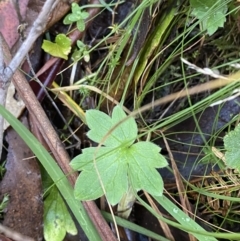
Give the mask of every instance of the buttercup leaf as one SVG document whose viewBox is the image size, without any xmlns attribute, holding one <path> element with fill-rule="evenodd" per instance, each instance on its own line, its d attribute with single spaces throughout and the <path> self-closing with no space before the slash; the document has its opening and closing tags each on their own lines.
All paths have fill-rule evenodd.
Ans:
<svg viewBox="0 0 240 241">
<path fill-rule="evenodd" d="M 111 205 L 116 205 L 127 192 L 130 184 L 135 191 L 144 190 L 156 196 L 162 195 L 163 189 L 163 182 L 161 177 L 156 168 L 166 167 L 167 162 L 163 156 L 159 153 L 160 147 L 150 142 L 141 142 L 135 143 L 137 136 L 137 125 L 134 118 L 129 118 L 110 132 L 113 127 L 127 116 L 120 106 L 116 106 L 113 110 L 112 117 L 110 117 L 104 113 L 97 110 L 90 110 L 86 112 L 86 120 L 89 127 L 88 137 L 94 141 L 99 143 L 106 138 L 100 147 L 95 147 L 85 148 L 81 154 L 73 159 L 70 164 L 73 169 L 81 171 L 75 186 L 75 197 L 81 200 L 90 200 L 99 198 L 105 193 L 108 200 Z"/>
<path fill-rule="evenodd" d="M 167 166 L 168 164 L 165 158 L 161 155 L 159 153 L 161 149 L 160 147 L 155 144 L 154 143 L 145 141 L 144 143 L 143 141 L 141 142 L 136 143 L 128 150 L 130 151 L 132 156 L 137 156 L 137 162 L 141 163 L 141 166 L 146 164 L 147 165 L 151 167 L 157 168 L 161 168 Z"/>
<path fill-rule="evenodd" d="M 92 140 L 98 143 L 99 143 L 112 127 L 112 122 L 110 117 L 104 113 L 97 110 L 88 110 L 90 111 L 86 111 L 86 119 L 88 126 L 90 129 L 90 130 L 87 134 L 88 137 Z M 109 138 L 107 138 L 104 142 L 103 144 L 107 146 L 111 145 L 111 139 Z M 95 124 L 98 123 L 98 125 Z"/>
<path fill-rule="evenodd" d="M 116 106 L 113 111 L 112 118 L 104 113 L 97 110 L 90 110 L 86 112 L 86 120 L 90 129 L 88 133 L 88 137 L 92 140 L 99 143 L 106 136 L 110 129 L 120 121 L 126 117 L 125 113 L 120 106 Z M 120 125 L 111 133 L 109 135 L 106 139 L 103 144 L 106 146 L 110 146 L 115 147 L 126 143 L 130 145 L 137 137 L 137 126 L 134 118 L 130 118 L 124 122 Z"/>
<path fill-rule="evenodd" d="M 129 145 L 130 145 L 134 142 L 137 137 L 138 130 L 137 125 L 134 119 L 135 118 L 129 118 L 129 119 L 125 121 L 115 129 L 112 133 L 118 141 L 120 143 L 126 143 Z M 119 121 L 120 120 L 124 119 L 126 116 L 125 112 L 124 112 L 120 106 L 116 106 L 113 110 L 112 117 L 112 121 L 113 125 L 116 125 Z"/>
<path fill-rule="evenodd" d="M 102 190 L 101 185 L 96 172 L 88 171 L 84 170 L 77 179 L 76 184 L 75 182 L 74 194 L 77 199 L 87 201 L 96 199 L 104 195 L 103 188 Z"/>
<path fill-rule="evenodd" d="M 227 6 L 227 2 L 225 1 L 205 0 L 190 0 L 190 4 L 193 9 L 192 14 L 194 16 L 199 19 L 202 25 L 204 31 L 205 29 L 209 35 L 211 35 L 216 32 L 216 31 L 219 27 L 223 27 L 224 23 L 226 20 L 226 15 L 225 17 L 228 8 Z M 207 13 L 209 10 L 211 14 Z"/>
<path fill-rule="evenodd" d="M 161 177 L 158 172 L 154 169 L 153 169 L 146 165 L 142 167 L 143 166 L 138 166 L 130 165 L 129 168 L 129 174 L 131 182 L 130 184 L 131 184 L 136 191 L 143 190 L 144 190 L 152 195 L 159 196 L 161 196 L 163 192 L 163 182 Z M 148 174 L 151 173 L 150 175 Z"/>
<path fill-rule="evenodd" d="M 159 154 L 160 148 L 156 145 L 150 142 L 139 142 L 130 147 L 128 153 L 129 173 L 130 179 L 134 187 L 137 191 L 142 189 L 148 192 L 153 195 L 157 196 L 162 195 L 163 187 L 163 182 L 161 177 L 155 168 L 159 168 L 164 167 L 168 164 L 164 157 Z"/>
<path fill-rule="evenodd" d="M 95 147 L 85 148 L 83 154 L 78 156 L 72 160 L 71 165 L 73 169 L 83 170 L 77 180 L 75 187 L 75 195 L 77 199 L 84 200 L 91 200 L 99 198 L 103 195 L 103 191 L 96 169 L 97 168 L 101 178 L 102 183 L 106 191 L 107 198 L 112 205 L 114 205 L 118 203 L 122 196 L 127 190 L 127 164 L 123 162 L 124 158 L 125 158 L 124 154 L 116 155 L 116 149 L 105 147 L 101 147 L 98 151 Z M 94 155 L 96 151 L 95 162 L 94 166 Z"/>
</svg>

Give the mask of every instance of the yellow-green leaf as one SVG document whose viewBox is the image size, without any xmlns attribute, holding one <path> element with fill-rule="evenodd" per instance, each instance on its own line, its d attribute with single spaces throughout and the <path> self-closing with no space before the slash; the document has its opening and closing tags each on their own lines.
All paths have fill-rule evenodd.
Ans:
<svg viewBox="0 0 240 241">
<path fill-rule="evenodd" d="M 52 42 L 47 40 L 44 40 L 42 45 L 42 49 L 46 52 L 52 55 L 52 56 L 62 58 L 66 60 L 68 59 L 68 54 L 70 53 L 71 49 L 71 42 L 70 38 L 66 37 L 66 35 L 62 34 L 60 34 L 56 36 L 55 43 Z"/>
</svg>

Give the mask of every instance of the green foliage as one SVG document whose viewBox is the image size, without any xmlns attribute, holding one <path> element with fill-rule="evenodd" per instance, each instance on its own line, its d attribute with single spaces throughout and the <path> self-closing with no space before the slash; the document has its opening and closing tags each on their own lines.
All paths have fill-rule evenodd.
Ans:
<svg viewBox="0 0 240 241">
<path fill-rule="evenodd" d="M 229 132 L 224 138 L 224 144 L 226 151 L 225 155 L 226 163 L 227 167 L 234 169 L 238 169 L 236 170 L 240 171 L 240 131 L 240 125 L 238 125 L 235 129 L 235 130 Z"/>
<path fill-rule="evenodd" d="M 1 165 L 0 163 L 0 179 L 2 179 L 6 171 L 6 170 L 5 166 L 6 162 L 5 160 Z"/>
<path fill-rule="evenodd" d="M 114 14 L 114 12 L 104 0 L 99 0 L 100 2 L 103 6 L 104 7 L 113 14 Z M 119 3 L 118 2 L 118 4 L 119 4 Z"/>
<path fill-rule="evenodd" d="M 104 144 L 100 148 L 92 147 L 84 149 L 82 154 L 74 158 L 70 164 L 73 169 L 81 171 L 79 176 L 75 185 L 74 193 L 76 198 L 82 200 L 90 200 L 100 198 L 104 193 L 101 182 L 106 192 L 106 197 L 111 205 L 116 205 L 127 191 L 130 184 L 134 191 L 144 190 L 155 196 L 161 196 L 163 191 L 163 182 L 161 177 L 156 168 L 166 167 L 167 162 L 163 156 L 159 153 L 160 147 L 150 142 L 140 142 L 134 143 L 138 134 L 138 127 L 133 117 L 129 118 L 118 126 L 117 124 L 127 116 L 120 106 L 116 106 L 113 110 L 111 117 L 97 110 L 90 110 L 86 112 L 86 120 L 89 127 L 88 137 L 95 142 Z M 111 132 L 109 130 L 117 125 Z M 99 173 L 100 181 L 98 177 Z"/>
<path fill-rule="evenodd" d="M 87 47 L 82 41 L 78 40 L 77 43 L 78 49 L 74 51 L 73 55 L 72 56 L 73 61 L 76 62 L 80 60 L 82 58 L 87 62 L 89 62 L 90 58 L 89 52 Z"/>
<path fill-rule="evenodd" d="M 36 156 L 43 166 L 57 187 L 79 224 L 82 228 L 89 240 L 100 241 L 102 240 L 97 231 L 95 227 L 88 216 L 81 202 L 77 201 L 74 197 L 73 189 L 66 177 L 55 161 L 49 153 L 24 125 L 15 117 L 0 104 L 0 113 L 17 132 L 19 135 L 30 148 Z"/>
<path fill-rule="evenodd" d="M 69 14 L 64 18 L 63 23 L 67 25 L 70 24 L 77 22 L 76 23 L 77 27 L 79 31 L 84 31 L 85 27 L 85 23 L 84 20 L 88 18 L 89 14 L 89 13 L 80 8 L 78 4 L 76 3 L 72 3 L 72 13 Z"/>
<path fill-rule="evenodd" d="M 0 218 L 2 218 L 2 215 L 4 211 L 8 204 L 9 200 L 9 195 L 8 194 L 4 194 L 3 198 L 0 204 Z"/>
<path fill-rule="evenodd" d="M 212 232 L 206 232 L 202 226 L 198 224 L 195 220 L 191 218 L 183 211 L 177 206 L 167 198 L 164 195 L 160 197 L 154 197 L 157 202 L 170 214 L 174 217 L 174 219 L 183 227 L 181 227 L 170 221 L 163 218 L 162 220 L 162 215 L 156 214 L 155 216 L 159 219 L 169 224 L 174 224 L 171 226 L 177 226 L 182 230 L 186 229 L 186 231 L 193 235 L 196 239 L 196 240 L 203 241 L 217 241 L 217 239 L 213 237 L 210 236 Z M 149 210 L 152 209 L 151 207 L 146 204 L 138 198 L 138 200 L 143 206 Z"/>
<path fill-rule="evenodd" d="M 70 53 L 71 49 L 71 40 L 66 35 L 62 34 L 59 34 L 56 36 L 55 43 L 50 42 L 52 41 L 45 40 L 43 41 L 42 48 L 44 51 L 52 55 L 52 56 L 62 58 L 66 60 L 68 59 L 68 54 Z"/>
<path fill-rule="evenodd" d="M 228 8 L 227 5 L 227 1 L 223 0 L 218 1 L 214 0 L 190 0 L 190 4 L 193 9 L 192 14 L 194 16 L 198 19 L 199 19 L 202 27 L 202 30 L 207 31 L 208 34 L 211 35 L 216 32 L 219 27 L 223 27 L 224 23 L 226 20 L 225 14 L 226 14 Z"/>
<path fill-rule="evenodd" d="M 62 241 L 64 238 L 67 232 L 73 235 L 77 235 L 77 230 L 69 212 L 56 186 L 54 185 L 51 189 L 48 195 L 44 201 L 44 237 L 46 241 Z"/>
</svg>

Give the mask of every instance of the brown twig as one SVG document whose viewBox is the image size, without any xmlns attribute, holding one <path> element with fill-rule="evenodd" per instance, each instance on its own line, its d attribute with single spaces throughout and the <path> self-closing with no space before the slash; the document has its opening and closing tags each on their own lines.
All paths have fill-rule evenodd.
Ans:
<svg viewBox="0 0 240 241">
<path fill-rule="evenodd" d="M 26 39 L 22 44 L 20 48 L 15 55 L 11 61 L 8 67 L 9 68 L 5 68 L 5 73 L 6 78 L 10 80 L 13 75 L 24 59 L 26 55 L 27 55 L 31 48 L 31 47 L 38 37 L 41 35 L 47 24 L 49 16 L 51 12 L 56 6 L 60 1 L 61 0 L 47 0 L 42 8 L 42 9 L 37 18 L 34 22 L 28 35 Z"/>
<path fill-rule="evenodd" d="M 28 36 L 21 46 L 12 60 L 8 58 L 9 64 L 5 69 L 6 59 L 5 53 L 9 47 L 5 42 L 3 37 L 0 34 L 0 92 L 0 104 L 5 105 L 8 87 L 10 83 L 11 78 L 18 68 L 33 44 L 42 32 L 46 25 L 47 24 L 49 15 L 52 9 L 58 4 L 59 0 L 47 0 L 44 5 L 37 19 L 35 20 Z M 3 130 L 3 117 L 0 116 L 0 157 L 2 152 Z"/>
<path fill-rule="evenodd" d="M 4 53 L 6 48 L 8 48 L 8 47 L 3 38 L 0 32 L 0 103 L 2 106 L 6 106 L 5 105 L 7 94 L 8 88 L 10 83 L 10 79 L 5 76 L 5 57 Z M 2 116 L 0 116 L 0 156 L 2 155 L 2 151 L 3 135 L 4 120 Z"/>
<path fill-rule="evenodd" d="M 167 238 L 172 241 L 175 241 L 175 239 L 168 225 L 168 224 L 163 221 L 159 219 L 158 220 L 159 224 L 162 229 L 165 236 Z M 163 216 L 161 212 L 153 200 L 150 196 L 146 191 L 144 191 L 144 195 L 145 195 L 149 203 L 152 208 L 159 216 Z"/>
</svg>

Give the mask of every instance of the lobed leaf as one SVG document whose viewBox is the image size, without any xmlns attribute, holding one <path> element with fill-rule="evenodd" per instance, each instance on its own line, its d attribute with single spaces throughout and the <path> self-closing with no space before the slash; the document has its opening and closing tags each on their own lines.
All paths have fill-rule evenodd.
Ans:
<svg viewBox="0 0 240 241">
<path fill-rule="evenodd" d="M 81 172 L 75 184 L 74 191 L 74 195 L 76 199 L 86 201 L 90 200 L 94 200 L 104 195 L 104 193 L 97 175 L 96 171 L 90 171 L 84 170 L 86 171 Z"/>
<path fill-rule="evenodd" d="M 199 19 L 200 20 L 202 24 L 203 30 L 206 30 L 209 35 L 211 35 L 216 32 L 219 27 L 223 27 L 224 23 L 226 20 L 225 14 L 226 14 L 228 8 L 227 5 L 226 1 L 220 1 L 216 2 L 215 0 L 190 0 L 191 7 L 193 8 L 192 15 Z"/>
<path fill-rule="evenodd" d="M 97 170 L 98 170 L 103 185 L 106 191 L 106 195 L 109 202 L 113 205 L 117 204 L 120 200 L 123 195 L 127 190 L 128 185 L 127 170 L 127 165 L 126 160 L 124 163 L 124 156 L 117 153 L 115 149 L 110 148 L 106 147 L 102 147 L 98 150 L 95 148 L 90 148 L 84 149 L 84 153 L 74 158 L 70 165 L 71 165 L 73 169 L 79 169 L 83 170 L 79 176 L 75 185 L 75 189 L 74 193 L 76 198 L 82 200 L 91 200 L 96 199 L 100 197 L 104 194 L 98 175 Z M 95 166 L 94 163 L 94 155 L 96 151 L 96 155 Z"/>
<path fill-rule="evenodd" d="M 44 51 L 52 55 L 52 56 L 62 58 L 67 60 L 68 58 L 68 54 L 70 53 L 71 49 L 71 40 L 63 34 L 59 34 L 56 36 L 55 43 L 50 42 L 52 41 L 45 40 L 43 41 L 42 48 Z"/>
<path fill-rule="evenodd" d="M 155 143 L 144 141 L 146 142 L 141 141 L 143 142 L 138 142 L 131 146 L 131 148 L 129 149 L 132 155 L 137 157 L 137 162 L 144 164 L 144 163 L 148 165 L 149 166 L 156 168 L 162 168 L 168 165 L 168 163 L 165 158 L 161 155 L 159 153 L 161 149 L 158 145 L 154 144 Z"/>
<path fill-rule="evenodd" d="M 134 119 L 134 118 L 131 117 L 122 123 L 113 131 L 111 135 L 112 135 L 119 141 L 118 145 L 122 143 L 127 143 L 125 144 L 131 145 L 135 141 L 137 137 L 138 131 L 137 125 Z M 116 106 L 113 110 L 112 116 L 112 120 L 113 126 L 117 124 L 118 122 L 126 117 L 126 115 L 122 108 L 120 106 Z"/>
<path fill-rule="evenodd" d="M 53 186 L 49 194 L 46 198 L 44 202 L 44 237 L 46 241 L 62 241 L 67 233 L 69 233 L 73 235 L 77 235 L 77 230 L 70 214 L 59 192 L 58 191 L 57 187 Z"/>
<path fill-rule="evenodd" d="M 236 170 L 240 171 L 240 131 L 240 125 L 238 125 L 235 129 L 235 130 L 229 132 L 224 138 L 224 144 L 226 151 L 225 155 L 226 163 L 227 167 L 234 169 L 238 169 Z"/>
<path fill-rule="evenodd" d="M 90 129 L 90 130 L 87 134 L 88 137 L 95 142 L 99 143 L 112 127 L 112 122 L 110 117 L 104 113 L 97 110 L 89 110 L 87 111 L 86 112 L 86 119 L 88 126 Z M 111 146 L 111 138 L 107 138 L 104 142 L 103 144 L 107 146 Z"/>
<path fill-rule="evenodd" d="M 116 106 L 113 111 L 112 118 L 104 113 L 97 110 L 90 110 L 86 112 L 86 120 L 90 129 L 87 135 L 92 140 L 96 142 L 100 143 L 104 137 L 108 134 L 109 130 L 120 121 L 126 117 L 125 113 L 120 106 Z M 127 144 L 130 145 L 134 142 L 137 137 L 137 133 L 138 131 L 136 123 L 133 117 L 129 119 L 122 123 L 111 133 L 109 135 L 103 144 L 106 146 L 113 147 L 119 146 L 123 144 Z"/>
<path fill-rule="evenodd" d="M 90 130 L 87 135 L 92 140 L 99 143 L 102 141 L 105 146 L 85 148 L 81 154 L 73 159 L 70 164 L 73 169 L 82 171 L 79 176 L 75 185 L 75 189 L 74 193 L 76 198 L 82 200 L 91 200 L 96 199 L 102 196 L 105 189 L 107 199 L 111 205 L 117 204 L 128 190 L 130 183 L 135 191 L 144 190 L 153 195 L 158 196 L 162 195 L 163 189 L 163 182 L 161 177 L 156 168 L 166 167 L 167 162 L 163 156 L 159 153 L 160 147 L 150 142 L 139 142 L 134 144 L 138 132 L 137 125 L 134 118 L 129 118 L 114 129 L 110 131 L 113 127 L 127 116 L 120 106 L 117 106 L 113 109 L 112 118 L 104 113 L 97 110 L 90 110 L 86 112 L 86 120 Z M 106 140 L 103 140 L 107 134 Z"/>
<path fill-rule="evenodd" d="M 167 162 L 163 156 L 159 154 L 160 148 L 156 145 L 150 142 L 139 142 L 131 146 L 128 153 L 129 173 L 129 178 L 133 186 L 137 191 L 144 190 L 148 192 L 153 195 L 158 196 L 162 195 L 163 189 L 163 183 L 162 179 L 160 175 L 155 168 L 159 168 L 167 166 Z"/>
<path fill-rule="evenodd" d="M 70 164 L 70 165 L 74 170 L 83 171 L 81 170 L 86 170 L 90 171 L 93 168 L 94 154 L 96 150 L 96 148 L 94 147 L 90 147 L 82 150 L 82 154 L 77 156 L 74 158 L 72 160 Z M 98 156 L 95 157 L 97 161 L 101 158 L 102 154 L 104 156 L 108 155 L 105 153 L 105 149 L 101 148 L 100 148 L 98 152 L 96 152 L 96 155 Z"/>
</svg>

